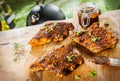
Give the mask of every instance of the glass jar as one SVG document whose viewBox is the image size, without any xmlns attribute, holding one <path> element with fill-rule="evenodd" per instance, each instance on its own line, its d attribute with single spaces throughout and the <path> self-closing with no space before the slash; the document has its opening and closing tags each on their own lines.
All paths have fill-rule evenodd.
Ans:
<svg viewBox="0 0 120 81">
<path fill-rule="evenodd" d="M 79 13 L 77 13 L 79 24 L 80 26 L 81 24 L 81 27 L 85 28 L 89 27 L 92 23 L 100 21 L 99 20 L 99 9 L 95 3 L 91 2 L 86 2 L 88 3 L 83 3 L 79 6 L 77 12 Z"/>
</svg>

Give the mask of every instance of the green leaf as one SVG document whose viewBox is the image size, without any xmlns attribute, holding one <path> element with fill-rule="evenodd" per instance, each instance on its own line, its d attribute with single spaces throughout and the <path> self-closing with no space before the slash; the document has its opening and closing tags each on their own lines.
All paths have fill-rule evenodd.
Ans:
<svg viewBox="0 0 120 81">
<path fill-rule="evenodd" d="M 23 48 L 24 46 L 24 45 L 16 43 L 14 43 L 14 47 L 17 48 Z"/>
<path fill-rule="evenodd" d="M 72 61 L 72 56 L 67 56 L 67 60 L 70 61 Z"/>
<path fill-rule="evenodd" d="M 53 32 L 55 30 L 51 27 L 45 27 L 45 30 L 48 32 Z"/>
<path fill-rule="evenodd" d="M 73 77 L 77 80 L 81 79 L 80 78 L 80 76 L 79 75 L 75 75 L 75 77 Z"/>
<path fill-rule="evenodd" d="M 104 26 L 108 27 L 106 26 L 109 26 L 109 22 L 105 22 L 104 25 Z"/>
<path fill-rule="evenodd" d="M 78 31 L 76 32 L 77 36 L 81 35 L 81 33 L 82 32 Z"/>
<path fill-rule="evenodd" d="M 97 37 L 97 40 L 100 40 L 101 38 L 102 37 Z"/>
<path fill-rule="evenodd" d="M 56 26 L 59 24 L 56 22 L 54 22 L 53 25 Z"/>
<path fill-rule="evenodd" d="M 96 75 L 97 73 L 95 70 L 94 71 L 89 73 L 89 75 L 88 73 L 89 77 L 92 77 Z"/>
<path fill-rule="evenodd" d="M 101 39 L 101 37 L 96 37 L 91 39 L 93 40 L 91 41 L 95 42 L 96 42 L 96 41 Z"/>
<path fill-rule="evenodd" d="M 97 41 L 97 38 L 92 38 L 92 41 L 95 42 Z"/>
<path fill-rule="evenodd" d="M 89 31 L 88 36 L 90 36 L 91 38 L 92 34 L 91 31 L 90 33 Z"/>
<path fill-rule="evenodd" d="M 50 31 L 51 32 L 55 31 L 54 30 L 51 26 Z"/>
<path fill-rule="evenodd" d="M 95 75 L 98 73 L 94 70 L 92 73 Z"/>
<path fill-rule="evenodd" d="M 83 29 L 82 32 L 83 32 L 87 31 Z"/>
</svg>

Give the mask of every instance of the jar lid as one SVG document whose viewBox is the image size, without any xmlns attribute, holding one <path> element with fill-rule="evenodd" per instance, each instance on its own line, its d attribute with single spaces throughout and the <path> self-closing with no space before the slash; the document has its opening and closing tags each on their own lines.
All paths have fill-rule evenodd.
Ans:
<svg viewBox="0 0 120 81">
<path fill-rule="evenodd" d="M 97 5 L 93 2 L 89 2 L 85 3 L 82 3 L 78 8 L 78 13 L 80 14 L 87 13 L 85 14 L 90 14 L 96 12 L 98 9 Z"/>
</svg>

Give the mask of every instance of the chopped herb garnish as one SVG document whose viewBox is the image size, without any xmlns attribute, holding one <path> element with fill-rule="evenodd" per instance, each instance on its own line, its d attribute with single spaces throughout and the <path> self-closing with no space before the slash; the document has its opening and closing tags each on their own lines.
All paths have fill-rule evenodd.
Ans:
<svg viewBox="0 0 120 81">
<path fill-rule="evenodd" d="M 91 31 L 90 33 L 89 31 L 88 36 L 90 36 L 91 38 L 92 34 Z"/>
<path fill-rule="evenodd" d="M 59 24 L 56 22 L 54 22 L 53 25 L 56 26 Z"/>
<path fill-rule="evenodd" d="M 67 60 L 70 61 L 72 61 L 72 56 L 67 56 Z"/>
<path fill-rule="evenodd" d="M 109 26 L 109 24 L 110 23 L 106 22 L 105 21 L 104 26 L 108 27 L 106 26 Z"/>
<path fill-rule="evenodd" d="M 83 32 L 87 31 L 83 29 L 82 32 Z"/>
<path fill-rule="evenodd" d="M 96 37 L 91 39 L 93 40 L 91 41 L 96 42 L 98 40 L 100 40 L 100 37 Z"/>
<path fill-rule="evenodd" d="M 78 36 L 82 33 L 79 31 L 76 32 L 77 36 Z"/>
<path fill-rule="evenodd" d="M 51 27 L 47 27 L 44 29 L 48 32 L 53 32 L 55 30 Z"/>
<path fill-rule="evenodd" d="M 89 73 L 89 75 L 88 73 L 89 77 L 92 77 L 96 75 L 97 73 L 95 70 L 94 71 Z"/>
<path fill-rule="evenodd" d="M 14 43 L 14 52 L 15 50 L 14 57 L 14 61 L 20 60 L 20 56 L 24 54 L 24 45 L 16 43 Z"/>
<path fill-rule="evenodd" d="M 14 43 L 14 47 L 17 48 L 23 48 L 24 46 L 24 45 L 16 43 Z"/>
<path fill-rule="evenodd" d="M 73 77 L 77 80 L 81 79 L 80 78 L 80 76 L 79 75 L 75 75 L 75 77 Z"/>
<path fill-rule="evenodd" d="M 101 38 L 102 37 L 97 37 L 97 40 L 100 40 Z"/>
<path fill-rule="evenodd" d="M 50 28 L 50 32 L 53 32 L 55 30 L 52 28 Z"/>
<path fill-rule="evenodd" d="M 20 60 L 20 55 L 15 53 L 14 57 L 14 61 Z"/>
<path fill-rule="evenodd" d="M 97 41 L 97 38 L 92 38 L 92 41 L 95 42 Z"/>
<path fill-rule="evenodd" d="M 48 31 L 49 29 L 49 27 L 45 27 L 45 30 Z"/>
</svg>

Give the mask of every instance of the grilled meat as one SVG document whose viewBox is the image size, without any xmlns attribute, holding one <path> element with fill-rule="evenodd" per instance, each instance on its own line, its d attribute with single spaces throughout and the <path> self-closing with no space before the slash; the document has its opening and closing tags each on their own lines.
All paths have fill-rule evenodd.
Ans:
<svg viewBox="0 0 120 81">
<path fill-rule="evenodd" d="M 83 31 L 74 33 L 72 36 L 73 41 L 79 44 L 80 45 L 84 46 L 86 48 L 90 51 L 94 53 L 98 53 L 109 48 L 113 48 L 116 44 L 118 40 L 116 37 L 113 37 L 111 32 L 109 31 L 104 27 L 99 27 L 99 23 L 95 22 L 97 23 L 94 23 L 89 27 L 85 30 Z"/>
<path fill-rule="evenodd" d="M 48 70 L 53 72 L 57 74 L 55 75 L 62 77 L 64 75 L 66 75 L 73 71 L 73 70 L 83 63 L 83 59 L 81 55 L 77 53 L 73 53 L 73 48 L 69 46 L 70 47 L 68 47 L 63 46 L 59 48 L 54 50 L 51 52 L 40 58 L 34 63 L 30 66 L 30 71 L 33 73 L 37 71 Z"/>
<path fill-rule="evenodd" d="M 44 25 L 43 29 L 40 29 L 38 33 L 29 41 L 29 44 L 32 46 L 43 45 L 49 43 L 53 41 L 54 42 L 62 41 L 63 40 L 69 35 L 69 31 L 71 31 L 75 28 L 74 27 L 72 23 L 60 22 L 48 22 Z"/>
</svg>

